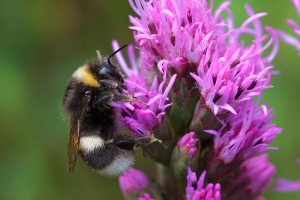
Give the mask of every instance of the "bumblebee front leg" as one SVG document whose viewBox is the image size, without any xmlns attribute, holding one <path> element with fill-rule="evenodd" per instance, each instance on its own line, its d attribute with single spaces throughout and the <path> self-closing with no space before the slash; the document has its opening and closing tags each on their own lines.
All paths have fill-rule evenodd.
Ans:
<svg viewBox="0 0 300 200">
<path fill-rule="evenodd" d="M 116 82 L 112 80 L 106 79 L 102 79 L 104 80 L 99 80 L 99 83 L 104 86 L 105 86 L 110 89 L 115 89 L 119 87 L 119 84 Z"/>
<path fill-rule="evenodd" d="M 100 104 L 103 105 L 105 105 L 112 101 L 113 97 L 113 93 L 109 94 L 106 94 L 101 96 L 96 100 L 93 102 L 93 106 L 96 106 Z"/>
<path fill-rule="evenodd" d="M 104 105 L 105 105 L 112 101 L 117 102 L 130 102 L 134 101 L 144 105 L 145 106 L 147 106 L 148 105 L 141 101 L 128 95 L 115 93 L 107 93 L 107 94 L 100 96 L 97 100 L 93 102 L 93 106 L 95 106 L 99 104 Z"/>
<path fill-rule="evenodd" d="M 147 107 L 147 104 L 137 99 L 127 95 L 123 94 L 113 94 L 113 98 L 112 101 L 119 102 L 130 102 L 134 101 L 139 103 L 142 104 Z"/>
<path fill-rule="evenodd" d="M 123 94 L 124 93 L 123 89 L 126 89 L 126 86 L 125 85 L 121 85 L 118 83 L 112 80 L 106 79 L 102 79 L 104 80 L 99 80 L 99 83 L 103 86 L 110 89 L 116 89 L 119 93 Z"/>
</svg>

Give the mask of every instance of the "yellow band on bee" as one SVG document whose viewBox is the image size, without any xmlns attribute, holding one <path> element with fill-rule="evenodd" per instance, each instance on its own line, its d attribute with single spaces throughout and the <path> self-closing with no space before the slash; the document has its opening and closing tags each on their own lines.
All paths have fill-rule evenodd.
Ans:
<svg viewBox="0 0 300 200">
<path fill-rule="evenodd" d="M 78 80 L 82 82 L 86 85 L 94 87 L 100 87 L 100 85 L 96 78 L 95 77 L 92 73 L 87 65 L 84 65 L 76 70 L 72 76 L 73 77 Z"/>
</svg>

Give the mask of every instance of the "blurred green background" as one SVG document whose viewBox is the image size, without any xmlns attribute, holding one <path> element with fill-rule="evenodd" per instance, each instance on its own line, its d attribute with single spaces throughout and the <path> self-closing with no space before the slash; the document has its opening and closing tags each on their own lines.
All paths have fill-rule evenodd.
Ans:
<svg viewBox="0 0 300 200">
<path fill-rule="evenodd" d="M 77 163 L 75 174 L 69 174 L 67 167 L 66 147 L 68 138 L 68 120 L 63 118 L 61 114 L 60 103 L 64 88 L 74 70 L 87 60 L 96 56 L 96 49 L 100 50 L 103 55 L 112 53 L 111 41 L 116 38 L 120 44 L 134 43 L 132 33 L 128 28 L 129 24 L 128 14 L 134 14 L 126 0 L 122 1 L 115 0 L 103 1 L 39 0 L 18 1 L 14 0 L 0 0 L 0 90 L 1 94 L 0 103 L 0 199 L 18 200 L 47 199 L 122 199 L 117 178 L 109 178 L 96 174 L 79 159 Z M 272 146 L 280 147 L 280 151 L 269 151 L 270 159 L 277 167 L 276 176 L 295 180 L 300 178 L 300 168 L 295 161 L 300 155 L 299 146 L 300 136 L 299 132 L 300 108 L 299 102 L 300 82 L 300 73 L 299 58 L 296 51 L 288 45 L 281 44 L 281 49 L 274 63 L 275 69 L 281 71 L 280 75 L 274 76 L 271 83 L 275 88 L 267 90 L 264 94 L 264 99 L 269 101 L 269 106 L 275 108 L 276 117 L 273 121 L 280 127 L 284 128 L 283 134 L 278 135 Z M 269 1 L 251 0 L 250 3 L 256 12 L 268 12 L 268 16 L 262 19 L 263 23 L 292 33 L 291 29 L 285 24 L 285 18 L 293 18 L 300 23 L 292 4 L 288 1 L 277 0 Z M 233 0 L 232 10 L 235 16 L 236 25 L 240 25 L 247 17 L 244 8 L 245 0 Z M 149 160 L 138 153 L 135 167 L 146 171 L 155 177 L 154 167 Z M 276 200 L 283 199 L 300 199 L 300 193 L 278 194 L 271 190 L 266 193 L 266 199 Z M 217 0 L 214 8 L 223 1 Z"/>
</svg>

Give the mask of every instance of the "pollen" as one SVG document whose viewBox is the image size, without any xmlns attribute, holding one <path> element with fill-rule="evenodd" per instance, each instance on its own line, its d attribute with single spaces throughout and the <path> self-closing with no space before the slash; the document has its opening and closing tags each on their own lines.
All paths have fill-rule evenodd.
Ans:
<svg viewBox="0 0 300 200">
<path fill-rule="evenodd" d="M 85 65 L 79 68 L 74 72 L 73 77 L 77 79 L 77 80 L 82 82 L 86 85 L 94 87 L 100 87 L 100 85 L 99 83 L 88 67 L 89 66 Z"/>
</svg>

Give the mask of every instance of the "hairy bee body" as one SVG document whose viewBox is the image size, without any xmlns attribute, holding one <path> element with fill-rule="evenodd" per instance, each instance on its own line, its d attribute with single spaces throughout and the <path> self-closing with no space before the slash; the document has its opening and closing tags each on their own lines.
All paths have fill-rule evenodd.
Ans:
<svg viewBox="0 0 300 200">
<path fill-rule="evenodd" d="M 113 101 L 121 101 L 125 102 L 136 101 L 132 97 L 123 93 L 124 75 L 118 64 L 110 62 L 110 58 L 123 48 L 121 48 L 110 56 L 93 60 L 85 64 L 74 72 L 66 88 L 62 102 L 62 106 L 66 114 L 70 116 L 70 131 L 68 148 L 69 170 L 73 173 L 75 166 L 77 154 L 79 153 L 85 162 L 93 169 L 101 173 L 112 175 L 118 175 L 130 168 L 134 161 L 133 154 L 135 147 L 142 147 L 156 141 L 152 136 L 142 137 L 138 137 L 131 134 L 118 134 L 116 130 L 116 120 L 114 107 L 109 104 Z"/>
</svg>

